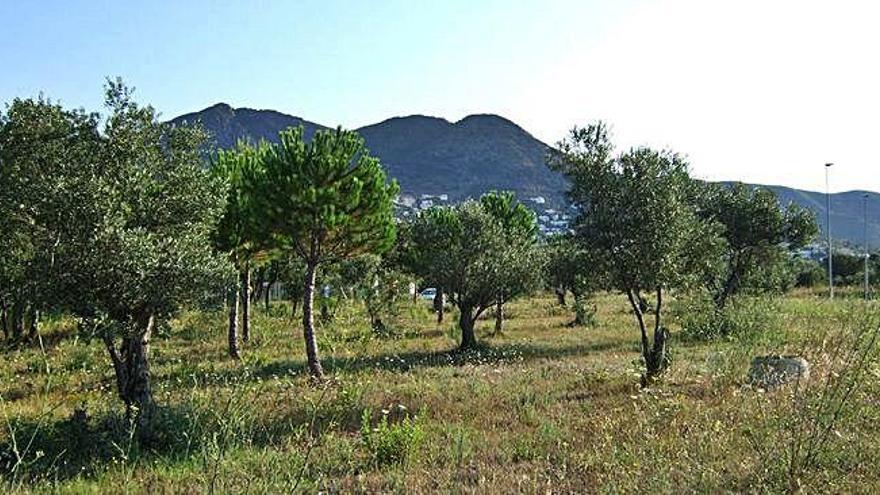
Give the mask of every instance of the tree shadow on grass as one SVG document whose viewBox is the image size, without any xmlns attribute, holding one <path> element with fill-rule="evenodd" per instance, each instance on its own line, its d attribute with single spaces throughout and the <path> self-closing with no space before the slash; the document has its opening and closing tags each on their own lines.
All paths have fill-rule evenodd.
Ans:
<svg viewBox="0 0 880 495">
<path fill-rule="evenodd" d="M 175 407 L 160 407 L 156 409 L 155 436 L 148 446 L 138 441 L 134 425 L 123 413 L 106 412 L 93 417 L 83 409 L 77 408 L 69 418 L 49 421 L 38 418 L 15 418 L 7 420 L 6 433 L 0 445 L 0 478 L 28 483 L 56 480 L 65 480 L 77 477 L 92 477 L 109 466 L 133 462 L 147 455 L 171 456 L 180 454 L 194 445 L 182 445 L 188 437 L 186 433 L 193 430 L 190 411 Z"/>
<path fill-rule="evenodd" d="M 157 406 L 151 425 L 150 441 L 140 440 L 133 422 L 128 420 L 123 412 L 101 412 L 93 416 L 78 408 L 69 418 L 49 421 L 32 418 L 8 419 L 4 428 L 7 432 L 0 440 L 0 486 L 20 484 L 24 486 L 82 478 L 94 480 L 109 469 L 130 469 L 155 461 L 170 465 L 181 463 L 216 461 L 215 457 L 232 448 L 277 446 L 306 433 L 319 436 L 331 429 L 351 429 L 364 410 L 359 397 L 351 398 L 334 391 L 320 407 L 306 404 L 295 404 L 289 409 L 254 416 L 251 403 L 246 394 L 230 394 L 234 399 Z"/>
<path fill-rule="evenodd" d="M 496 365 L 522 363 L 545 359 L 556 359 L 607 351 L 630 351 L 637 348 L 631 343 L 595 342 L 563 346 L 564 347 L 529 343 L 481 344 L 467 350 L 412 351 L 364 356 L 347 357 L 327 356 L 321 362 L 326 373 L 332 375 L 351 374 L 369 370 L 376 370 L 395 373 L 404 373 L 423 368 L 458 367 L 468 365 Z M 172 386 L 198 386 L 225 385 L 244 381 L 273 379 L 278 377 L 307 375 L 308 371 L 306 362 L 302 359 L 289 359 L 260 364 L 253 368 L 239 368 L 197 375 L 188 368 L 183 368 L 156 378 Z"/>
</svg>

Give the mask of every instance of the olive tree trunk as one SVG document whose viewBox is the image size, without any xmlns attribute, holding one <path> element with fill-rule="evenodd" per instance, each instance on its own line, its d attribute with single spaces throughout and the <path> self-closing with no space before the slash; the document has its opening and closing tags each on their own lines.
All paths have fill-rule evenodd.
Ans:
<svg viewBox="0 0 880 495">
<path fill-rule="evenodd" d="M 442 288 L 438 287 L 435 294 L 433 301 L 433 307 L 437 315 L 437 323 L 438 325 L 443 323 L 444 315 L 444 296 Z"/>
<path fill-rule="evenodd" d="M 308 365 L 311 375 L 316 378 L 322 378 L 324 375 L 323 369 L 319 360 L 315 334 L 314 319 L 313 313 L 315 284 L 317 267 L 317 263 L 311 260 L 307 263 L 306 278 L 305 276 L 303 303 L 303 329 L 306 351 Z"/>
<path fill-rule="evenodd" d="M 0 301 L 0 327 L 4 335 L 4 339 L 9 340 L 8 316 L 6 304 L 1 298 Z"/>
<path fill-rule="evenodd" d="M 654 379 L 664 372 L 668 365 L 667 353 L 666 349 L 668 333 L 661 325 L 662 290 L 659 286 L 656 290 L 657 302 L 655 313 L 653 344 L 649 341 L 646 324 L 641 302 L 645 300 L 635 291 L 631 290 L 627 291 L 628 297 L 639 326 L 641 334 L 641 348 L 646 367 L 646 371 L 642 378 L 642 386 L 646 386 Z"/>
<path fill-rule="evenodd" d="M 566 290 L 562 287 L 555 287 L 554 290 L 559 305 L 564 306 L 566 305 L 566 300 L 565 298 L 566 294 Z"/>
<path fill-rule="evenodd" d="M 114 337 L 108 335 L 104 337 L 104 342 L 112 360 L 116 377 L 119 396 L 125 404 L 127 416 L 136 423 L 139 438 L 143 441 L 150 441 L 153 437 L 151 426 L 151 420 L 155 409 L 150 380 L 150 368 L 148 359 L 150 338 L 155 325 L 154 315 L 150 314 L 138 318 L 138 327 L 134 334 L 124 336 L 117 350 Z"/>
<path fill-rule="evenodd" d="M 461 337 L 460 350 L 465 350 L 475 347 L 477 343 L 474 329 L 476 317 L 472 315 L 472 309 L 468 307 L 461 307 L 460 309 L 459 324 L 461 332 Z"/>
<path fill-rule="evenodd" d="M 245 263 L 245 269 L 241 271 L 240 275 L 241 279 L 240 283 L 241 287 L 241 315 L 242 325 L 241 330 L 243 342 L 249 342 L 250 334 L 250 296 L 251 272 L 248 265 Z"/>
<path fill-rule="evenodd" d="M 495 306 L 495 318 L 494 335 L 500 335 L 503 333 L 504 321 L 504 306 L 503 299 L 499 296 L 496 301 Z"/>
<path fill-rule="evenodd" d="M 229 356 L 235 359 L 240 359 L 240 355 L 238 343 L 238 321 L 240 301 L 241 296 L 239 288 L 237 284 L 229 291 L 228 298 L 228 350 Z"/>
<path fill-rule="evenodd" d="M 655 323 L 654 328 L 654 340 L 651 352 L 651 362 L 648 369 L 653 369 L 653 376 L 658 375 L 665 371 L 668 365 L 667 348 L 668 332 L 661 324 L 662 296 L 662 289 L 658 287 L 656 290 Z"/>
<path fill-rule="evenodd" d="M 12 339 L 17 342 L 21 340 L 24 333 L 24 323 L 25 305 L 19 300 L 17 300 L 12 303 L 10 314 Z"/>
<path fill-rule="evenodd" d="M 272 286 L 272 284 L 270 284 L 263 288 L 264 294 L 263 292 L 265 310 L 267 314 L 270 312 L 270 290 Z"/>
<path fill-rule="evenodd" d="M 39 331 L 39 327 L 40 311 L 34 306 L 30 306 L 28 313 L 28 327 L 27 340 L 32 341 L 38 335 Z"/>
</svg>

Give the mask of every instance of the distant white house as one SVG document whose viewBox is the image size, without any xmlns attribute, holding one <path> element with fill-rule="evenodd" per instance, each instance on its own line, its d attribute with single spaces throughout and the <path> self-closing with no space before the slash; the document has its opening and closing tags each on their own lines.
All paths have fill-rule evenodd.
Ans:
<svg viewBox="0 0 880 495">
<path fill-rule="evenodd" d="M 398 196 L 397 203 L 410 208 L 414 206 L 416 202 L 415 196 L 405 194 Z"/>
<path fill-rule="evenodd" d="M 529 200 L 537 204 L 545 204 L 546 202 L 545 198 L 542 196 L 536 196 L 534 197 L 530 197 Z"/>
<path fill-rule="evenodd" d="M 421 194 L 420 197 L 421 200 L 433 200 L 444 201 L 444 202 L 448 201 L 448 194 Z"/>
</svg>

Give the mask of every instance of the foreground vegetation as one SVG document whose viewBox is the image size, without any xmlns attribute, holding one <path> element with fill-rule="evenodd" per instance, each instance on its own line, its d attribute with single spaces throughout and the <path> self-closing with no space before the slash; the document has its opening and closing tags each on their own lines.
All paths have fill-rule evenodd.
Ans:
<svg viewBox="0 0 880 495">
<path fill-rule="evenodd" d="M 813 214 L 760 189 L 707 184 L 692 178 L 681 154 L 644 148 L 617 151 L 603 122 L 576 129 L 548 157 L 548 165 L 570 179 L 569 198 L 577 211 L 571 232 L 540 237 L 534 214 L 509 192 L 493 191 L 456 205 L 431 208 L 405 220 L 394 219 L 396 184 L 354 131 L 320 131 L 307 141 L 301 128 L 283 130 L 277 144 L 243 142 L 231 150 L 212 150 L 201 127 L 160 123 L 154 108 L 136 104 L 122 81 L 107 81 L 107 116 L 66 109 L 45 99 L 16 99 L 0 119 L 0 232 L 0 315 L 5 365 L 0 386 L 0 477 L 9 491 L 435 491 L 656 490 L 871 490 L 877 478 L 866 470 L 877 448 L 875 427 L 878 323 L 875 311 L 857 296 L 828 303 L 805 291 L 776 301 L 795 286 L 816 286 L 823 268 L 798 254 L 819 232 Z M 769 393 L 745 384 L 746 369 L 753 357 L 782 362 L 776 354 L 797 354 L 795 383 Z M 857 264 L 851 262 L 841 281 L 852 284 Z M 417 300 L 423 287 L 434 301 Z M 802 356 L 814 364 L 809 377 Z"/>
<path fill-rule="evenodd" d="M 741 333 L 711 344 L 685 338 L 686 305 L 670 301 L 674 363 L 662 381 L 640 389 L 640 352 L 630 306 L 621 295 L 597 295 L 594 327 L 570 327 L 574 313 L 549 294 L 508 303 L 504 334 L 494 335 L 492 318 L 479 319 L 475 328 L 481 344 L 470 351 L 453 351 L 460 340 L 454 323 L 437 324 L 428 302 L 406 303 L 388 325 L 390 333 L 379 338 L 360 304 L 340 305 L 332 321 L 316 323 L 328 382 L 310 380 L 303 346 L 286 304 L 275 302 L 268 311 L 254 310 L 250 339 L 240 360 L 230 359 L 223 337 L 227 318 L 224 310 L 186 311 L 156 332 L 152 368 L 154 392 L 160 405 L 154 443 L 142 444 L 116 404 L 114 375 L 99 346 L 84 344 L 67 318 L 43 324 L 41 345 L 7 348 L 0 377 L 2 489 L 6 492 L 244 492 L 334 491 L 461 492 L 673 491 L 683 488 L 700 492 L 739 491 L 876 492 L 880 483 L 873 461 L 880 457 L 880 366 L 874 355 L 859 369 L 848 356 L 857 335 L 876 335 L 877 322 L 863 316 L 875 311 L 855 297 L 831 302 L 803 290 L 776 301 L 750 300 L 740 306 L 740 318 L 753 321 Z M 769 353 L 804 355 L 814 367 L 809 382 L 767 393 L 744 383 L 750 358 Z"/>
</svg>

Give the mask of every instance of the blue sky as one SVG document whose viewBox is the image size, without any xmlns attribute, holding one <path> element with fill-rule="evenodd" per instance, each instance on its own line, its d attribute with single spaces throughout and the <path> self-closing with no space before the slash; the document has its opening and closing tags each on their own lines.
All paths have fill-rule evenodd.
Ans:
<svg viewBox="0 0 880 495">
<path fill-rule="evenodd" d="M 674 149 L 689 155 L 695 175 L 711 179 L 732 179 L 782 184 L 816 190 L 824 188 L 823 162 L 835 161 L 832 189 L 880 189 L 873 143 L 880 129 L 880 84 L 875 53 L 880 44 L 880 9 L 871 2 L 794 0 L 722 2 L 695 0 L 594 1 L 276 1 L 223 2 L 11 1 L 0 2 L 0 102 L 41 92 L 68 105 L 100 109 L 104 77 L 120 76 L 136 88 L 139 100 L 153 104 L 168 118 L 222 101 L 238 106 L 275 109 L 328 125 L 361 126 L 397 115 L 426 114 L 457 120 L 471 113 L 498 113 L 513 120 L 547 143 L 558 141 L 571 126 L 601 118 L 610 122 L 622 147 L 643 144 Z"/>
</svg>

